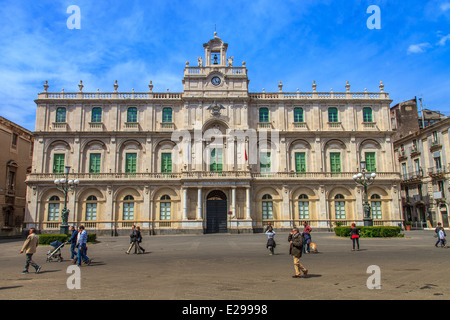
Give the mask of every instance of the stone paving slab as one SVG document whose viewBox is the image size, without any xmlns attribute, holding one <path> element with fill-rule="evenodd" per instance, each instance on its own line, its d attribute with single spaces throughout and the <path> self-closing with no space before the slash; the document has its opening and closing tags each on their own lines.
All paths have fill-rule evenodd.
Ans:
<svg viewBox="0 0 450 320">
<path fill-rule="evenodd" d="M 43 267 L 41 273 L 21 274 L 25 261 L 25 255 L 19 253 L 23 240 L 0 240 L 0 300 L 26 299 L 39 300 L 54 299 L 71 300 L 81 297 L 88 300 L 100 299 L 105 300 L 117 299 L 186 300 L 350 300 L 398 299 L 445 300 L 450 299 L 450 249 L 434 247 L 435 239 L 432 231 L 410 231 L 404 238 L 384 239 L 360 239 L 361 251 L 351 251 L 351 239 L 336 237 L 333 233 L 323 232 L 312 233 L 313 241 L 318 245 L 319 253 L 303 255 L 301 261 L 309 271 L 308 278 L 295 279 L 291 277 L 294 273 L 292 258 L 289 254 L 288 232 L 276 234 L 277 247 L 272 257 L 265 248 L 266 238 L 265 234 L 229 234 L 145 236 L 142 245 L 146 250 L 145 254 L 124 254 L 129 244 L 128 237 L 99 237 L 99 243 L 88 245 L 88 256 L 94 260 L 90 266 L 83 266 L 79 269 L 81 289 L 68 289 L 67 282 L 72 273 L 67 273 L 70 255 L 68 245 L 63 248 L 64 262 L 45 262 L 49 246 L 40 246 L 32 259 Z M 370 265 L 379 265 L 381 289 L 368 289 L 367 282 L 372 273 L 366 273 Z"/>
</svg>

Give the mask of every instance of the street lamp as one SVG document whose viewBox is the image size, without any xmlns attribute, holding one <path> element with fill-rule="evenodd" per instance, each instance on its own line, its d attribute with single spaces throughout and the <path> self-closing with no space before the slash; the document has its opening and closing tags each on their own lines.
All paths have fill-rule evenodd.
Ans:
<svg viewBox="0 0 450 320">
<path fill-rule="evenodd" d="M 365 227 L 369 226 L 373 226 L 373 220 L 371 216 L 371 207 L 368 200 L 367 187 L 373 183 L 377 173 L 369 173 L 366 169 L 366 162 L 361 160 L 361 172 L 353 176 L 353 178 L 357 184 L 364 186 L 364 201 L 363 205 L 364 209 L 364 225 Z"/>
<path fill-rule="evenodd" d="M 61 215 L 62 219 L 62 223 L 60 227 L 60 234 L 68 234 L 69 228 L 68 223 L 68 219 L 69 211 L 71 211 L 67 209 L 67 203 L 68 193 L 75 190 L 79 183 L 78 179 L 73 180 L 69 180 L 70 166 L 65 166 L 64 174 L 65 172 L 65 178 L 58 179 L 54 181 L 56 187 L 64 193 L 64 207 Z"/>
</svg>

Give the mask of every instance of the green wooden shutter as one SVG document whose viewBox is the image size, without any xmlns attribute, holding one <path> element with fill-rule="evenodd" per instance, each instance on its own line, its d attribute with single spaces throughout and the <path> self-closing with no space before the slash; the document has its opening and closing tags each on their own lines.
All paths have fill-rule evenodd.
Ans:
<svg viewBox="0 0 450 320">
<path fill-rule="evenodd" d="M 375 152 L 366 152 L 365 155 L 366 166 L 366 170 L 370 172 L 376 172 L 376 163 Z"/>
<path fill-rule="evenodd" d="M 135 153 L 127 153 L 126 156 L 125 172 L 128 173 L 134 173 L 136 172 L 137 154 Z"/>
<path fill-rule="evenodd" d="M 172 162 L 171 153 L 162 153 L 161 156 L 161 172 L 166 173 L 171 173 L 172 171 Z"/>
<path fill-rule="evenodd" d="M 330 164 L 331 172 L 334 173 L 340 173 L 341 171 L 341 164 L 340 153 L 330 153 Z"/>
<path fill-rule="evenodd" d="M 54 154 L 53 172 L 56 173 L 64 173 L 64 165 L 65 155 L 63 154 Z"/>
<path fill-rule="evenodd" d="M 215 148 L 211 150 L 210 167 L 210 171 L 223 171 L 223 149 L 215 149 Z"/>
<path fill-rule="evenodd" d="M 270 161 L 271 157 L 271 153 L 269 152 L 261 152 L 260 155 L 260 171 L 261 173 L 266 172 L 270 172 L 271 170 L 271 163 Z"/>
<path fill-rule="evenodd" d="M 89 173 L 100 173 L 101 154 L 94 153 L 96 154 L 90 154 L 89 171 Z"/>
<path fill-rule="evenodd" d="M 295 168 L 296 172 L 306 172 L 305 153 L 303 152 L 301 153 L 295 153 Z"/>
</svg>

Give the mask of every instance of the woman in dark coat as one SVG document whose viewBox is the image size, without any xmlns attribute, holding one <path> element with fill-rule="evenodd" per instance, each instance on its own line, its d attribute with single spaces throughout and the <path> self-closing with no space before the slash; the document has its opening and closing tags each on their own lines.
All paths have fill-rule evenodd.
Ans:
<svg viewBox="0 0 450 320">
<path fill-rule="evenodd" d="M 355 223 L 352 223 L 351 227 L 350 236 L 351 240 L 352 238 L 353 247 L 352 251 L 355 251 L 355 242 L 357 245 L 357 251 L 359 251 L 359 236 L 360 232 L 358 228 L 357 228 Z"/>
</svg>

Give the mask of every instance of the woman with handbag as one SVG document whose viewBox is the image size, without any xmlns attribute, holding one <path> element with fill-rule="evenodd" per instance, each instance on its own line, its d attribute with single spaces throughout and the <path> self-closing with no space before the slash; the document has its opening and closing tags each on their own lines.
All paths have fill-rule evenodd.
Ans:
<svg viewBox="0 0 450 320">
<path fill-rule="evenodd" d="M 359 251 L 359 238 L 360 232 L 358 228 L 357 228 L 355 223 L 352 223 L 351 227 L 350 236 L 351 240 L 352 238 L 353 247 L 352 251 L 355 251 L 355 243 L 357 244 L 357 248 L 356 250 Z"/>
</svg>

